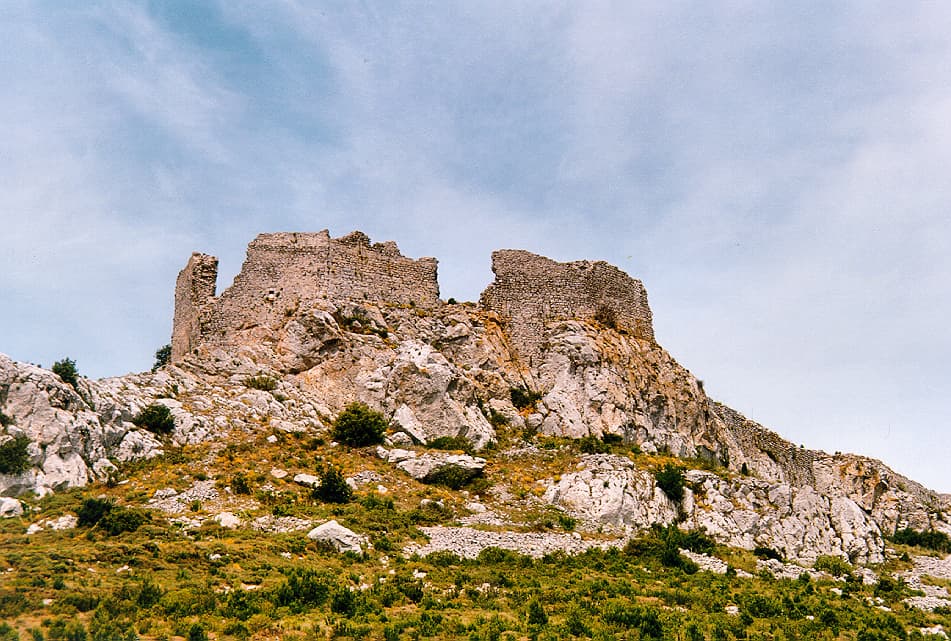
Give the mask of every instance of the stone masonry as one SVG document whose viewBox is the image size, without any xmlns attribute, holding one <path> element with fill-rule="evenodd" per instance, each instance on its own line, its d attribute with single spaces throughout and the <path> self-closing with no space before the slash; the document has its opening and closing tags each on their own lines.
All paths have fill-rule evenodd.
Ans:
<svg viewBox="0 0 951 641">
<path fill-rule="evenodd" d="M 404 258 L 394 242 L 374 243 L 359 230 L 335 240 L 326 230 L 318 233 L 276 233 L 259 235 L 248 247 L 246 261 L 231 287 L 215 298 L 217 258 L 195 252 L 177 278 L 171 360 L 177 362 L 200 345 L 230 346 L 237 331 L 277 328 L 309 301 L 324 299 L 334 302 L 367 302 L 409 305 L 431 310 L 440 304 L 436 258 Z M 496 277 L 481 295 L 482 308 L 498 314 L 506 323 L 514 352 L 529 365 L 543 344 L 546 323 L 559 320 L 595 318 L 639 339 L 654 341 L 651 314 L 644 285 L 608 263 L 584 261 L 561 263 L 521 250 L 502 250 L 492 253 L 492 267 Z"/>
<path fill-rule="evenodd" d="M 437 261 L 433 258 L 410 259 L 402 255 L 394 242 L 371 244 L 369 237 L 358 231 L 334 240 L 326 230 L 316 233 L 281 233 L 261 234 L 250 243 L 242 269 L 231 286 L 216 298 L 217 258 L 195 253 L 178 277 L 175 298 L 175 311 L 172 344 L 172 359 L 175 363 L 200 344 L 227 345 L 235 332 L 260 327 L 277 327 L 303 304 L 323 297 L 332 301 L 380 301 L 431 308 L 438 304 Z"/>
<path fill-rule="evenodd" d="M 482 293 L 481 303 L 484 308 L 497 313 L 509 323 L 508 331 L 516 351 L 529 365 L 544 341 L 545 324 L 555 320 L 597 318 L 615 325 L 617 329 L 628 332 L 636 338 L 653 341 L 652 317 L 643 283 L 604 261 L 582 261 L 562 263 L 522 250 L 499 250 L 492 253 L 492 267 L 496 280 Z"/>
</svg>

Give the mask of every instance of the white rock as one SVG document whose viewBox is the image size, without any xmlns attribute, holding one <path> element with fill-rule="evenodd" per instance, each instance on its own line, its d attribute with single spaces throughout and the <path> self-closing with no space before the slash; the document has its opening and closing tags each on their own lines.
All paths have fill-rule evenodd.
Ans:
<svg viewBox="0 0 951 641">
<path fill-rule="evenodd" d="M 23 507 L 20 501 L 16 499 L 8 497 L 0 497 L 0 518 L 8 518 L 20 516 L 23 514 Z"/>
<path fill-rule="evenodd" d="M 277 436 L 276 436 L 272 434 L 267 437 L 266 440 L 269 443 L 276 443 L 278 440 Z"/>
<path fill-rule="evenodd" d="M 298 473 L 293 477 L 293 481 L 298 484 L 308 487 L 315 488 L 320 485 L 320 481 L 317 476 L 303 473 Z"/>
<path fill-rule="evenodd" d="M 282 479 L 288 476 L 288 471 L 278 468 L 272 468 L 270 471 L 270 475 L 276 479 Z"/>
<path fill-rule="evenodd" d="M 232 529 L 239 527 L 242 523 L 241 519 L 231 512 L 223 512 L 214 516 L 213 520 L 223 528 Z"/>
<path fill-rule="evenodd" d="M 366 538 L 342 526 L 333 519 L 315 528 L 308 533 L 307 537 L 324 545 L 332 548 L 341 553 L 347 552 L 362 553 L 364 547 L 368 542 Z"/>
<path fill-rule="evenodd" d="M 422 481 L 427 481 L 439 471 L 449 467 L 456 468 L 462 474 L 471 478 L 481 474 L 487 461 L 483 458 L 464 455 L 429 453 L 408 458 L 397 463 L 397 467 L 416 479 Z M 394 451 L 390 450 L 391 457 Z"/>
</svg>

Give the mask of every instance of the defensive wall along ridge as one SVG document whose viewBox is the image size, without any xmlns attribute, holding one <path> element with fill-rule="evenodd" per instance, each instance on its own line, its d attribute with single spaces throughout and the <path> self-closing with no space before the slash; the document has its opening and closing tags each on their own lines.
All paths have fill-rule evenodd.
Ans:
<svg viewBox="0 0 951 641">
<path fill-rule="evenodd" d="M 373 243 L 359 230 L 335 239 L 326 230 L 315 233 L 263 233 L 250 242 L 243 267 L 231 286 L 216 297 L 218 258 L 200 253 L 193 254 L 177 278 L 172 341 L 172 361 L 178 361 L 200 345 L 228 345 L 235 332 L 257 326 L 277 327 L 288 314 L 310 301 L 325 299 L 336 302 L 383 302 L 432 309 L 440 305 L 436 258 L 411 259 L 402 255 L 394 242 Z M 545 324 L 556 320 L 596 317 L 641 339 L 653 341 L 652 317 L 643 284 L 604 261 L 560 263 L 523 250 L 499 250 L 491 255 L 495 281 L 486 288 L 479 301 L 484 310 L 496 312 L 507 324 L 514 349 L 529 363 L 543 342 Z"/>
</svg>

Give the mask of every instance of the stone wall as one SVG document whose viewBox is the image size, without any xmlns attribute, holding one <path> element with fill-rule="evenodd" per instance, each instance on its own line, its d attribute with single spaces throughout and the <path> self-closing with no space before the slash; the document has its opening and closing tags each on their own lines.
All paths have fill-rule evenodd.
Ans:
<svg viewBox="0 0 951 641">
<path fill-rule="evenodd" d="M 482 293 L 481 304 L 485 309 L 496 312 L 508 322 L 509 335 L 518 354 L 530 364 L 543 342 L 546 323 L 556 320 L 598 318 L 638 338 L 653 341 L 652 317 L 643 283 L 604 261 L 591 262 L 585 261 L 562 263 L 522 250 L 502 250 L 492 253 L 492 268 L 496 280 Z"/>
<path fill-rule="evenodd" d="M 179 273 L 176 284 L 171 357 L 173 362 L 178 361 L 200 343 L 201 332 L 199 316 L 203 307 L 214 299 L 217 279 L 218 258 L 196 252 L 192 254 L 184 269 Z"/>
<path fill-rule="evenodd" d="M 742 460 L 747 462 L 749 471 L 767 480 L 788 483 L 801 487 L 806 485 L 815 487 L 816 483 L 813 466 L 817 456 L 814 451 L 799 447 L 721 403 L 713 403 L 714 410 L 732 432 L 743 454 Z M 731 460 L 740 459 L 731 455 Z"/>
<path fill-rule="evenodd" d="M 237 331 L 261 327 L 276 328 L 299 307 L 309 301 L 324 298 L 334 302 L 357 301 L 385 302 L 431 308 L 439 304 L 436 258 L 411 259 L 403 256 L 393 242 L 372 244 L 365 234 L 357 232 L 335 239 L 325 230 L 317 233 L 282 233 L 262 234 L 249 244 L 246 259 L 234 283 L 217 298 L 213 298 L 216 270 L 208 267 L 218 262 L 213 257 L 195 254 L 181 274 L 177 285 L 172 357 L 175 362 L 199 344 L 229 344 Z"/>
</svg>

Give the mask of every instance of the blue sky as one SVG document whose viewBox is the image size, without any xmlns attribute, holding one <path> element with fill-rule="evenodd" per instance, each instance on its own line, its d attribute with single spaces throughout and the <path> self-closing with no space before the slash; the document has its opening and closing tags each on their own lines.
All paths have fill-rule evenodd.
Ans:
<svg viewBox="0 0 951 641">
<path fill-rule="evenodd" d="M 360 228 L 376 240 L 395 239 L 406 255 L 439 257 L 442 296 L 474 300 L 491 278 L 489 255 L 494 248 L 525 248 L 560 260 L 605 259 L 646 282 L 660 343 L 705 382 L 708 392 L 800 444 L 870 454 L 939 490 L 950 491 L 951 343 L 945 322 L 951 315 L 951 39 L 951 10 L 940 3 L 587 2 L 369 3 L 241 2 L 9 2 L 0 5 L 0 352 L 46 365 L 68 354 L 90 377 L 144 370 L 170 334 L 173 279 L 193 250 L 219 255 L 225 287 L 239 268 L 247 242 L 260 231 L 330 229 L 335 236 Z"/>
</svg>

